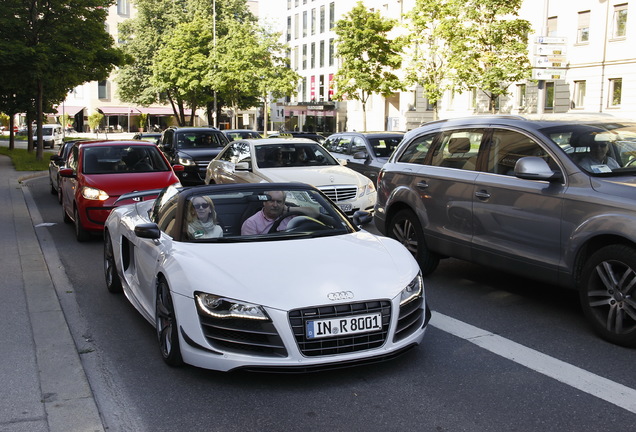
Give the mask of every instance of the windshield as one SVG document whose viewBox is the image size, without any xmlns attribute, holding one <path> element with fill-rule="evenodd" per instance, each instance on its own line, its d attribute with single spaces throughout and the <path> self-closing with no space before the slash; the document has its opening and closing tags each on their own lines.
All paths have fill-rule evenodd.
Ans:
<svg viewBox="0 0 636 432">
<path fill-rule="evenodd" d="M 156 147 L 147 145 L 143 146 L 117 145 L 119 146 L 105 146 L 83 147 L 83 163 L 82 172 L 85 174 L 105 174 L 139 172 L 146 172 L 169 171 L 170 169 Z"/>
<path fill-rule="evenodd" d="M 258 168 L 273 168 L 294 167 L 339 165 L 338 163 L 325 148 L 317 144 L 294 143 L 288 144 L 275 144 L 255 146 L 256 159 Z"/>
<path fill-rule="evenodd" d="M 604 124 L 573 124 L 547 128 L 541 131 L 555 143 L 583 170 L 591 175 L 612 176 L 631 174 L 636 174 L 636 124 L 624 123 L 608 123 Z"/>
<path fill-rule="evenodd" d="M 313 189 L 294 189 L 250 190 L 236 189 L 221 192 L 206 188 L 200 188 L 193 193 L 189 191 L 180 211 L 182 218 L 176 218 L 174 214 L 174 196 L 169 198 L 161 197 L 161 204 L 155 203 L 153 220 L 181 219 L 180 234 L 173 230 L 183 241 L 200 242 L 226 242 L 269 241 L 285 239 L 309 238 L 340 235 L 356 231 L 346 217 L 333 204 L 329 199 Z M 165 223 L 159 226 L 171 226 Z"/>
<path fill-rule="evenodd" d="M 221 148 L 225 146 L 226 142 L 222 133 L 194 131 L 189 131 L 187 132 L 180 132 L 177 136 L 177 147 L 185 149 L 190 148 Z"/>
</svg>

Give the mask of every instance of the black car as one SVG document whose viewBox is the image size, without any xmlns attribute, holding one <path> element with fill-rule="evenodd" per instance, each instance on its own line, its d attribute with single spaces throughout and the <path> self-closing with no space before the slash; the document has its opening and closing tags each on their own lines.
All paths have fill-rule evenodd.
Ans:
<svg viewBox="0 0 636 432">
<path fill-rule="evenodd" d="M 160 133 L 153 132 L 149 133 L 145 133 L 141 132 L 140 133 L 136 133 L 133 137 L 133 139 L 138 140 L 142 140 L 154 143 L 155 144 L 159 144 L 160 139 L 162 134 Z"/>
<path fill-rule="evenodd" d="M 341 132 L 330 135 L 323 145 L 335 158 L 346 160 L 348 167 L 370 178 L 373 182 L 377 184 L 378 175 L 383 165 L 387 162 L 389 157 L 400 143 L 404 137 L 404 133 L 400 132 Z"/>
<path fill-rule="evenodd" d="M 61 204 L 61 195 L 59 189 L 59 173 L 60 169 L 65 167 L 67 158 L 72 147 L 78 140 L 64 142 L 60 147 L 58 153 L 51 156 L 48 169 L 49 173 L 50 191 L 52 195 L 58 195 L 58 200 Z"/>
<path fill-rule="evenodd" d="M 165 155 L 169 162 L 173 165 L 182 165 L 185 169 L 176 173 L 183 185 L 192 185 L 203 184 L 208 163 L 230 142 L 223 132 L 213 127 L 170 127 L 163 132 L 159 144 L 159 148 Z"/>
</svg>

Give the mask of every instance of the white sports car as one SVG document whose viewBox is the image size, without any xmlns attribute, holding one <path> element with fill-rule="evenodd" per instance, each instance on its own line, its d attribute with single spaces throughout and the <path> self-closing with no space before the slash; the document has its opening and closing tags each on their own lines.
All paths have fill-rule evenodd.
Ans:
<svg viewBox="0 0 636 432">
<path fill-rule="evenodd" d="M 123 291 L 131 303 L 156 329 L 161 352 L 168 365 L 188 364 L 204 368 L 225 371 L 236 369 L 292 371 L 304 371 L 340 367 L 392 358 L 421 343 L 430 317 L 418 264 L 406 248 L 394 240 L 361 230 L 323 194 L 311 185 L 292 183 L 199 186 L 187 188 L 169 186 L 156 199 L 114 208 L 106 222 L 104 233 L 104 266 L 107 289 L 112 292 Z M 245 233 L 248 219 L 260 228 L 259 233 Z M 354 223 L 362 223 L 361 218 L 371 218 L 368 213 L 360 212 L 354 216 Z"/>
<path fill-rule="evenodd" d="M 266 182 L 302 182 L 315 186 L 329 197 L 350 217 L 358 210 L 373 212 L 377 198 L 377 194 L 374 183 L 367 177 L 345 166 L 346 160 L 339 162 L 324 147 L 312 140 L 300 138 L 248 139 L 233 142 L 226 146 L 207 166 L 205 184 L 253 183 Z"/>
</svg>

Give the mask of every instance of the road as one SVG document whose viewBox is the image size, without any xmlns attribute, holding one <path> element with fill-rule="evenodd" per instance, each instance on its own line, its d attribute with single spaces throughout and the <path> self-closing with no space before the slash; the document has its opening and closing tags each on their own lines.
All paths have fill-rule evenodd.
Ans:
<svg viewBox="0 0 636 432">
<path fill-rule="evenodd" d="M 137 313 L 123 295 L 108 294 L 103 279 L 101 238 L 85 243 L 76 243 L 71 225 L 63 224 L 61 207 L 49 192 L 47 177 L 27 182 L 43 223 L 36 228 L 43 248 L 58 252 L 60 267 L 53 271 L 56 284 L 66 284 L 68 297 L 61 300 L 107 429 L 113 431 L 390 431 L 418 430 L 425 431 L 636 431 L 636 350 L 609 345 L 590 332 L 580 310 L 576 293 L 453 260 L 444 260 L 434 274 L 426 278 L 426 293 L 435 316 L 421 346 L 396 360 L 380 364 L 315 374 L 293 375 L 212 372 L 191 367 L 169 368 L 161 360 L 152 326 Z"/>
</svg>

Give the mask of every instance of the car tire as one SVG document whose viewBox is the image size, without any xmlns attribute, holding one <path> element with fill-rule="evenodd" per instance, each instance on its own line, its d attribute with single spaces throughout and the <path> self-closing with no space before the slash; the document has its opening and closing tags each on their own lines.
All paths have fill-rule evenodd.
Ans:
<svg viewBox="0 0 636 432">
<path fill-rule="evenodd" d="M 618 345 L 629 347 L 636 347 L 636 283 L 636 249 L 626 245 L 611 245 L 602 248 L 590 256 L 583 266 L 579 283 L 579 292 L 581 304 L 584 313 L 595 332 L 608 341 Z"/>
<path fill-rule="evenodd" d="M 53 184 L 52 180 L 50 180 L 50 192 L 52 195 L 56 195 L 58 193 L 56 189 Z"/>
<path fill-rule="evenodd" d="M 157 289 L 155 315 L 156 331 L 160 349 L 164 362 L 171 366 L 179 366 L 183 364 L 180 348 L 178 332 L 178 326 L 174 306 L 167 281 L 163 278 L 160 278 L 157 285 Z"/>
<path fill-rule="evenodd" d="M 60 185 L 60 180 L 58 176 L 58 186 L 57 191 L 56 191 L 59 204 L 63 204 L 62 197 L 62 191 Z"/>
<path fill-rule="evenodd" d="M 440 257 L 435 253 L 429 250 L 426 244 L 421 226 L 419 220 L 413 211 L 405 209 L 397 212 L 390 220 L 388 228 L 388 236 L 396 240 L 405 246 L 411 253 L 418 262 L 423 275 L 431 274 L 437 268 Z"/>
<path fill-rule="evenodd" d="M 78 208 L 74 208 L 74 218 L 75 232 L 76 238 L 78 242 L 87 242 L 90 238 L 90 233 L 84 229 L 82 225 L 79 216 Z"/>
<path fill-rule="evenodd" d="M 114 252 L 111 238 L 109 232 L 105 230 L 104 235 L 104 268 L 105 280 L 108 291 L 112 293 L 118 293 L 122 292 L 122 287 L 121 280 L 118 273 L 115 261 Z"/>
</svg>

